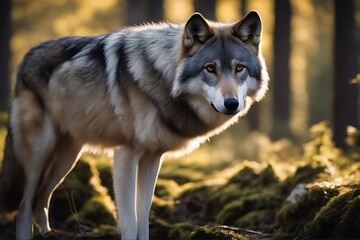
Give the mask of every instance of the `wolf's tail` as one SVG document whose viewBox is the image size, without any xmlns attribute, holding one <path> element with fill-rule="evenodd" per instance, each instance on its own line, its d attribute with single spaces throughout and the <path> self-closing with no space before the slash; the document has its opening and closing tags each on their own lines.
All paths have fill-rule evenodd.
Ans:
<svg viewBox="0 0 360 240">
<path fill-rule="evenodd" d="M 8 132 L 6 138 L 4 154 L 0 176 L 0 221 L 3 222 L 10 221 L 14 214 L 11 214 L 18 209 L 20 202 L 22 198 L 24 187 L 24 171 L 22 166 L 16 158 L 14 150 L 13 141 L 13 137 L 10 125 L 8 122 Z"/>
</svg>

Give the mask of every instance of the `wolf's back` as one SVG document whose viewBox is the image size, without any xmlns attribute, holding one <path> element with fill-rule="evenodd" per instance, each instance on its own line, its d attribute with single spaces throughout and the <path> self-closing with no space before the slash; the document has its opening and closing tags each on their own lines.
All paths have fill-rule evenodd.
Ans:
<svg viewBox="0 0 360 240">
<path fill-rule="evenodd" d="M 54 71 L 65 62 L 71 59 L 75 55 L 81 51 L 84 47 L 93 42 L 96 37 L 67 37 L 53 40 L 42 43 L 32 48 L 25 56 L 18 69 L 15 90 L 15 97 L 24 86 L 35 92 L 41 100 L 43 94 L 46 90 L 47 85 Z"/>
</svg>

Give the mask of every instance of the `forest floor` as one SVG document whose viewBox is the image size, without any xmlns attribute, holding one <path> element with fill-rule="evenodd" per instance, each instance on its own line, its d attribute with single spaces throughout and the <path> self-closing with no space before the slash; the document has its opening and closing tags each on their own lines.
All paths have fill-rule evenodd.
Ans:
<svg viewBox="0 0 360 240">
<path fill-rule="evenodd" d="M 254 132 L 248 134 L 246 143 L 232 140 L 230 134 L 218 138 L 213 142 L 204 145 L 190 155 L 177 159 L 165 159 L 157 184 L 150 216 L 150 239 L 276 239 L 333 238 L 360 239 L 360 160 L 359 147 L 356 143 L 360 137 L 356 129 L 348 139 L 353 148 L 346 154 L 333 146 L 331 130 L 325 122 L 312 126 L 309 140 L 300 148 L 285 138 L 273 143 L 265 134 Z M 74 169 L 55 192 L 51 203 L 50 214 L 51 225 L 57 230 L 43 237 L 35 229 L 34 239 L 119 239 L 119 235 L 115 230 L 116 221 L 112 185 L 112 161 L 107 157 L 102 155 L 84 154 Z M 0 225 L 0 239 L 14 239 L 14 223 Z M 0 130 L 0 151 L 4 143 L 6 130 L 3 126 Z"/>
</svg>

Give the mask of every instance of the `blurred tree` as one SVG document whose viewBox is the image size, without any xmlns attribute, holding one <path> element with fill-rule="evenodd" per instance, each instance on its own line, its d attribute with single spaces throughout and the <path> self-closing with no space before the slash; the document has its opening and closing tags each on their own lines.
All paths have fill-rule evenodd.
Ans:
<svg viewBox="0 0 360 240">
<path fill-rule="evenodd" d="M 194 0 L 195 7 L 195 11 L 200 12 L 204 17 L 208 19 L 215 20 L 215 12 L 216 0 Z"/>
<path fill-rule="evenodd" d="M 333 19 L 334 7 L 332 1 L 324 0 L 311 1 L 314 14 L 308 17 L 308 21 L 311 21 L 312 27 L 310 34 L 309 46 L 304 46 L 309 48 L 307 52 L 309 65 L 306 73 L 307 85 L 306 91 L 308 92 L 308 113 L 308 126 L 311 126 L 325 119 L 331 119 L 332 109 L 333 85 L 329 83 L 333 83 L 333 71 L 331 71 L 333 64 L 333 37 L 328 37 L 333 35 L 334 23 Z M 319 91 L 320 88 L 323 91 Z"/>
<path fill-rule="evenodd" d="M 259 120 L 260 116 L 259 117 L 260 111 L 259 107 L 260 108 L 259 104 L 254 104 L 251 109 L 248 113 L 247 116 L 248 124 L 250 131 L 254 131 L 259 130 L 260 124 Z M 245 0 L 241 0 L 241 7 L 240 9 L 242 19 L 247 13 L 247 1 Z"/>
<path fill-rule="evenodd" d="M 127 24 L 130 25 L 134 25 L 139 24 L 144 17 L 145 13 L 144 5 L 142 3 L 145 1 L 141 0 L 128 0 L 127 3 Z"/>
<path fill-rule="evenodd" d="M 164 1 L 162 0 L 154 0 L 150 1 L 144 0 L 131 0 L 127 1 L 128 7 L 128 24 L 130 25 L 134 25 L 142 23 L 147 21 L 150 22 L 155 22 L 162 21 L 164 16 Z"/>
<path fill-rule="evenodd" d="M 147 17 L 146 15 L 147 21 L 159 22 L 157 21 L 163 21 L 164 15 L 164 1 L 162 0 L 152 0 L 151 2 L 149 1 L 147 8 Z"/>
<path fill-rule="evenodd" d="M 356 86 L 350 84 L 351 79 L 356 76 L 356 48 L 354 31 L 355 27 L 354 10 L 354 4 L 353 0 L 335 0 L 335 25 L 334 34 L 335 38 L 334 47 L 334 70 L 335 80 L 334 91 L 333 114 L 334 137 L 335 145 L 343 149 L 346 149 L 345 139 L 346 137 L 346 129 L 347 125 L 358 126 L 357 111 L 357 98 L 358 90 Z"/>
<path fill-rule="evenodd" d="M 289 66 L 290 44 L 290 30 L 291 8 L 289 0 L 278 1 L 275 1 L 275 15 L 274 38 L 274 78 L 272 83 L 273 85 L 273 113 L 274 119 L 271 136 L 276 139 L 282 137 L 290 135 L 290 85 L 290 70 Z"/>
<path fill-rule="evenodd" d="M 244 17 L 247 13 L 247 6 L 246 2 L 248 1 L 245 0 L 241 0 L 241 11 L 240 9 L 242 17 Z"/>
<path fill-rule="evenodd" d="M 0 3 L 0 54 L 1 52 L 0 61 L 0 111 L 7 110 L 10 93 L 10 65 L 9 67 L 10 59 L 10 44 L 11 32 L 10 28 L 11 22 L 11 0 L 1 0 Z"/>
</svg>

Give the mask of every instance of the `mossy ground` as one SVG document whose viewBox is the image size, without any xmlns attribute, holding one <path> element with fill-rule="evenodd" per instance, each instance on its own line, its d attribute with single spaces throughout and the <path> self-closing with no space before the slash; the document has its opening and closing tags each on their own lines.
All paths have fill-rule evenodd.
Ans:
<svg viewBox="0 0 360 240">
<path fill-rule="evenodd" d="M 179 159 L 166 159 L 160 174 L 150 215 L 150 237 L 156 239 L 259 239 L 282 238 L 360 238 L 360 156 L 357 145 L 353 146 L 352 154 L 345 154 L 334 147 L 331 138 L 331 132 L 325 123 L 314 126 L 311 130 L 311 137 L 301 150 L 289 141 L 285 139 L 272 143 L 267 136 L 257 133 L 250 133 L 242 143 L 231 141 L 228 134 L 217 138 L 214 142 L 205 145 L 190 155 Z M 113 198 L 111 160 L 104 156 L 85 154 L 73 170 L 54 194 L 50 211 L 51 224 L 57 231 L 43 237 L 36 233 L 36 238 L 63 239 L 75 238 L 80 239 L 115 239 L 119 237 L 115 229 L 116 216 Z M 14 224 L 0 225 L 0 238 L 14 238 Z M 289 195 L 299 186 L 303 186 L 303 192 L 290 202 Z M 0 127 L 0 148 L 3 147 L 6 131 L 4 127 Z M 255 230 L 259 232 L 250 232 L 245 229 Z M 1 117 L 3 126 L 6 121 Z M 219 227 L 223 225 L 232 227 Z"/>
</svg>

